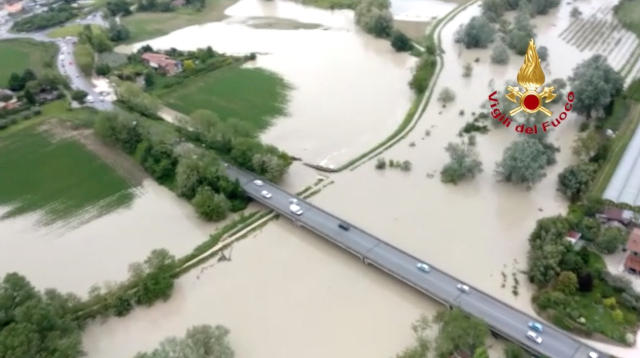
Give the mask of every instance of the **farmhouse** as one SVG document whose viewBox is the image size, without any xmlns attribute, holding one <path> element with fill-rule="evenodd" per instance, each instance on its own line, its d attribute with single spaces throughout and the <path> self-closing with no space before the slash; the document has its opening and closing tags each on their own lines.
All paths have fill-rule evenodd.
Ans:
<svg viewBox="0 0 640 358">
<path fill-rule="evenodd" d="M 144 62 L 151 67 L 167 75 L 174 75 L 182 70 L 182 66 L 180 61 L 175 60 L 164 54 L 148 52 L 144 52 L 141 57 Z"/>
</svg>

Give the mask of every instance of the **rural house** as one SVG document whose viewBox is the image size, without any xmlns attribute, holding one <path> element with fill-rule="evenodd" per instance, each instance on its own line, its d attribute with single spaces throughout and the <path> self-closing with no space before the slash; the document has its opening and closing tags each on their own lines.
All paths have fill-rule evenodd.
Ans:
<svg viewBox="0 0 640 358">
<path fill-rule="evenodd" d="M 640 228 L 634 228 L 630 232 L 626 248 L 629 252 L 625 260 L 624 265 L 625 270 L 632 273 L 640 274 Z"/>
<path fill-rule="evenodd" d="M 626 226 L 632 223 L 638 224 L 638 220 L 637 216 L 633 211 L 629 210 L 611 207 L 605 209 L 602 213 L 595 215 L 600 221 L 605 222 L 615 221 L 620 223 Z"/>
<path fill-rule="evenodd" d="M 158 71 L 170 76 L 176 74 L 182 70 L 182 66 L 180 61 L 175 60 L 164 54 L 148 52 L 144 52 L 141 57 L 144 62 L 149 66 L 156 69 Z"/>
</svg>

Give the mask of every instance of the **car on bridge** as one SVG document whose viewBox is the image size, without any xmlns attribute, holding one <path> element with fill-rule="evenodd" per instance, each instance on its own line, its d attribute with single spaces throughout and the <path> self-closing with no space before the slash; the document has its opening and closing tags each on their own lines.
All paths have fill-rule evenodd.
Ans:
<svg viewBox="0 0 640 358">
<path fill-rule="evenodd" d="M 253 183 L 257 186 L 263 186 L 264 184 L 264 182 L 262 180 L 256 179 L 252 181 L 254 182 Z"/>
<path fill-rule="evenodd" d="M 456 286 L 458 290 L 464 293 L 468 293 L 470 290 L 469 286 L 466 285 L 461 283 L 458 283 Z"/>
<path fill-rule="evenodd" d="M 272 197 L 272 194 L 266 190 L 262 190 L 260 194 L 261 194 L 261 196 L 268 199 Z"/>
<path fill-rule="evenodd" d="M 534 321 L 530 321 L 528 324 L 528 327 L 532 330 L 539 333 L 543 333 L 543 325 L 538 322 Z"/>
<path fill-rule="evenodd" d="M 416 267 L 420 270 L 427 273 L 430 272 L 430 267 L 426 264 L 421 262 L 416 264 Z"/>
<path fill-rule="evenodd" d="M 293 213 L 299 216 L 303 214 L 303 210 L 302 209 L 298 204 L 298 200 L 294 198 L 290 198 L 289 201 L 290 205 L 289 206 L 289 210 Z"/>
<path fill-rule="evenodd" d="M 539 336 L 536 332 L 529 330 L 526 334 L 527 338 L 537 343 L 537 344 L 541 344 L 543 340 L 541 336 Z"/>
</svg>

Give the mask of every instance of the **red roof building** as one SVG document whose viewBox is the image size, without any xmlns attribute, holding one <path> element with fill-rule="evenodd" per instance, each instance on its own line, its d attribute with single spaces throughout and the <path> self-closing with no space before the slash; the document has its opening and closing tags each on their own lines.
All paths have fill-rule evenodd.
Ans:
<svg viewBox="0 0 640 358">
<path fill-rule="evenodd" d="M 640 273 L 640 228 L 634 228 L 629 235 L 629 238 L 626 247 L 629 252 L 626 259 L 624 264 L 625 270 L 635 273 Z"/>
<path fill-rule="evenodd" d="M 175 60 L 164 54 L 156 53 L 144 52 L 141 57 L 145 63 L 151 67 L 156 69 L 168 75 L 173 75 L 181 71 L 182 67 L 180 61 Z"/>
</svg>

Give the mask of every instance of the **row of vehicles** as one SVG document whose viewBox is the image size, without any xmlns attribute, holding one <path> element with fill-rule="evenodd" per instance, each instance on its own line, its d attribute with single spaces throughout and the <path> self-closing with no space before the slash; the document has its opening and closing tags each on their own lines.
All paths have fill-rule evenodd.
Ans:
<svg viewBox="0 0 640 358">
<path fill-rule="evenodd" d="M 542 344 L 543 340 L 542 335 L 544 329 L 542 324 L 536 321 L 531 321 L 527 323 L 528 330 L 526 333 L 526 337 L 537 344 Z M 295 198 L 289 198 L 289 210 L 296 215 L 302 215 L 303 211 L 299 204 L 298 200 Z M 430 273 L 431 269 L 429 265 L 423 262 L 419 262 L 415 264 L 417 269 L 425 273 Z M 464 294 L 468 294 L 471 291 L 469 286 L 461 282 L 456 284 L 456 289 Z M 350 231 L 350 225 L 340 221 L 337 226 L 344 231 Z M 268 200 L 272 197 L 272 193 L 271 193 L 265 189 L 260 192 L 260 195 Z M 259 187 L 264 187 L 264 182 L 259 179 L 254 179 L 253 184 Z M 598 353 L 592 351 L 588 354 L 588 358 L 597 358 L 599 357 Z"/>
<path fill-rule="evenodd" d="M 303 214 L 303 211 L 299 204 L 297 199 L 293 198 L 289 198 L 289 210 L 293 213 L 299 216 Z M 261 196 L 267 199 L 269 199 L 272 197 L 272 193 L 271 193 L 265 189 L 260 192 Z M 261 187 L 265 184 L 264 183 L 261 179 L 256 179 L 253 181 L 254 185 Z"/>
<path fill-rule="evenodd" d="M 432 270 L 430 268 L 426 263 L 420 262 L 416 264 L 416 268 L 421 271 L 427 273 L 428 273 Z M 457 289 L 463 293 L 469 293 L 470 289 L 468 285 L 462 283 L 458 283 L 456 286 Z"/>
</svg>

